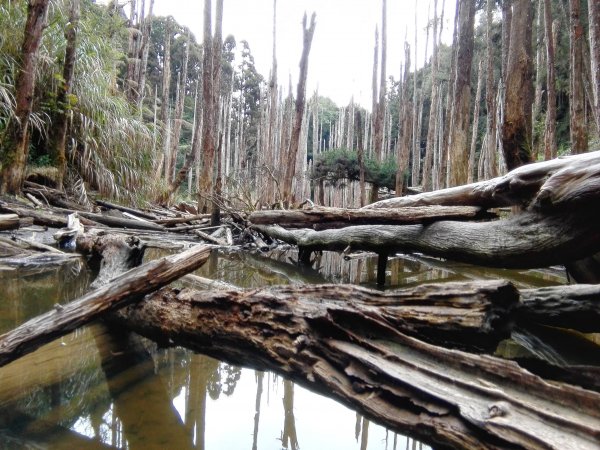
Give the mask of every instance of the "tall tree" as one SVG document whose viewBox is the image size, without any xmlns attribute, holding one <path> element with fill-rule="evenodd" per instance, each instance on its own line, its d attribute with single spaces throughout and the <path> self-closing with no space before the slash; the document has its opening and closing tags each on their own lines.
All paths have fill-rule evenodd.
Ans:
<svg viewBox="0 0 600 450">
<path fill-rule="evenodd" d="M 316 25 L 316 13 L 311 14 L 310 26 L 307 23 L 307 16 L 305 12 L 303 19 L 303 49 L 300 64 L 300 72 L 295 103 L 295 118 L 290 140 L 287 162 L 283 183 L 283 201 L 286 208 L 293 202 L 292 193 L 292 187 L 296 164 L 295 164 L 299 146 L 300 135 L 304 114 L 306 91 L 306 85 L 308 70 L 308 61 L 313 37 Z"/>
<path fill-rule="evenodd" d="M 171 52 L 172 18 L 168 16 L 166 25 L 166 29 L 164 37 L 164 54 L 162 72 L 162 92 L 161 97 L 160 120 L 162 125 L 163 135 L 163 151 L 160 157 L 157 173 L 158 178 L 162 172 L 163 164 L 165 168 L 165 178 L 168 182 L 170 175 L 170 168 L 168 164 L 169 159 L 170 141 L 170 136 L 171 132 L 170 125 L 170 95 L 171 73 Z"/>
<path fill-rule="evenodd" d="M 475 3 L 473 0 L 461 0 L 459 6 L 459 27 L 457 56 L 455 73 L 451 117 L 449 157 L 449 185 L 454 186 L 465 184 L 468 178 L 469 157 L 468 144 L 468 134 L 470 118 L 469 114 L 471 101 L 471 69 L 473 56 Z"/>
<path fill-rule="evenodd" d="M 216 9 L 215 31 L 213 41 L 213 52 L 212 81 L 213 85 L 212 96 L 213 118 L 215 129 L 213 137 L 215 141 L 214 145 L 217 156 L 216 173 L 216 177 L 212 195 L 211 216 L 211 225 L 215 226 L 220 224 L 220 207 L 222 188 L 221 157 L 222 159 L 222 141 L 221 137 L 222 131 L 220 116 L 221 106 L 220 102 L 222 65 L 221 62 L 223 50 L 222 24 L 223 20 L 223 0 L 217 0 Z"/>
<path fill-rule="evenodd" d="M 507 169 L 511 170 L 523 164 L 531 161 L 532 124 L 533 84 L 533 59 L 532 36 L 533 4 L 531 0 L 514 0 L 511 26 L 511 30 L 506 75 L 505 112 L 502 127 L 502 135 L 503 151 Z"/>
<path fill-rule="evenodd" d="M 49 0 L 30 0 L 28 4 L 28 12 L 24 32 L 24 37 L 21 48 L 20 68 L 16 78 L 15 98 L 16 106 L 14 114 L 7 126 L 0 142 L 0 194 L 15 194 L 20 191 L 24 180 L 29 144 L 28 126 L 32 108 L 32 102 L 35 85 L 35 77 L 38 51 L 41 41 L 48 8 Z"/>
<path fill-rule="evenodd" d="M 486 57 L 487 61 L 486 78 L 486 108 L 487 112 L 486 125 L 486 146 L 484 152 L 485 156 L 483 170 L 483 176 L 496 177 L 496 142 L 497 136 L 496 132 L 497 128 L 496 117 L 496 102 L 494 72 L 494 54 L 493 50 L 494 46 L 492 37 L 493 15 L 494 0 L 486 0 Z"/>
<path fill-rule="evenodd" d="M 570 20 L 570 88 L 571 92 L 570 105 L 570 130 L 572 154 L 582 153 L 587 151 L 587 128 L 585 116 L 584 72 L 583 47 L 585 36 L 584 30 L 581 21 L 581 11 L 580 0 L 570 0 L 569 6 Z"/>
<path fill-rule="evenodd" d="M 66 152 L 66 145 L 68 118 L 71 107 L 71 101 L 70 97 L 75 65 L 77 32 L 80 12 L 80 0 L 71 0 L 69 16 L 69 22 L 65 30 L 66 45 L 64 58 L 62 79 L 60 81 L 56 101 L 58 106 L 58 110 L 54 116 L 49 138 L 50 144 L 50 151 L 54 164 L 58 168 L 57 187 L 62 188 L 67 165 Z"/>
<path fill-rule="evenodd" d="M 556 157 L 557 150 L 556 133 L 556 86 L 555 63 L 555 41 L 554 37 L 551 4 L 551 0 L 544 0 L 544 22 L 546 46 L 547 78 L 547 101 L 546 118 L 544 138 L 544 158 L 547 160 Z"/>
<path fill-rule="evenodd" d="M 599 135 L 600 133 L 600 2 L 592 0 L 588 0 L 589 42 L 590 40 L 591 60 L 591 73 L 593 92 L 594 115 L 596 122 L 596 128 Z"/>
</svg>

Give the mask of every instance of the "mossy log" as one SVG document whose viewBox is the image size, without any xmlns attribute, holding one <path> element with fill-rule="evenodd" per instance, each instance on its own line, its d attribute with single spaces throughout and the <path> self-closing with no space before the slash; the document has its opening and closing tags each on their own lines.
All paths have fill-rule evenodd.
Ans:
<svg viewBox="0 0 600 450">
<path fill-rule="evenodd" d="M 425 299 L 411 290 L 392 294 L 370 293 L 358 287 L 329 286 L 286 287 L 248 291 L 233 290 L 214 292 L 164 289 L 147 297 L 145 301 L 121 310 L 110 316 L 116 321 L 166 345 L 182 345 L 232 363 L 264 370 L 273 370 L 328 396 L 332 396 L 385 426 L 421 440 L 438 448 L 495 449 L 523 448 L 534 449 L 563 448 L 596 449 L 600 436 L 600 393 L 560 383 L 546 381 L 522 369 L 515 363 L 488 356 L 481 356 L 431 345 L 399 331 L 410 326 L 393 296 L 403 297 L 405 304 L 428 309 Z M 421 318 L 431 317 L 431 312 Z"/>
</svg>

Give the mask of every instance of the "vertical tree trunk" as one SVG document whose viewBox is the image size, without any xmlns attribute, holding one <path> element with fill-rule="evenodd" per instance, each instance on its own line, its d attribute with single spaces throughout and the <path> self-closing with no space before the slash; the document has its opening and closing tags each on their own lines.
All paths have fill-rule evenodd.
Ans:
<svg viewBox="0 0 600 450">
<path fill-rule="evenodd" d="M 426 191 L 430 190 L 432 186 L 432 171 L 435 141 L 437 125 L 437 108 L 439 100 L 439 90 L 437 77 L 438 71 L 438 36 L 437 32 L 438 28 L 438 23 L 437 8 L 438 0 L 434 0 L 433 37 L 434 35 L 431 65 L 431 81 L 432 85 L 431 98 L 431 103 L 429 115 L 425 160 L 423 166 L 423 190 Z"/>
<path fill-rule="evenodd" d="M 474 109 L 472 131 L 470 150 L 469 154 L 467 183 L 472 183 L 474 180 L 474 175 L 476 168 L 475 162 L 477 135 L 478 137 L 478 127 L 480 111 L 481 95 L 483 80 L 483 59 L 481 59 L 478 68 L 478 78 Z M 482 157 L 481 153 L 483 152 L 483 145 L 480 151 L 480 158 Z"/>
<path fill-rule="evenodd" d="M 457 55 L 452 104 L 452 117 L 450 131 L 451 135 L 449 153 L 449 186 L 455 186 L 465 184 L 468 178 L 469 160 L 468 145 L 469 115 L 471 100 L 471 71 L 474 42 L 474 25 L 475 7 L 474 0 L 461 0 L 459 8 L 459 31 Z"/>
<path fill-rule="evenodd" d="M 584 74 L 583 47 L 585 35 L 580 16 L 581 13 L 580 0 L 570 0 L 570 85 L 571 89 L 570 112 L 570 123 L 571 145 L 573 154 L 583 153 L 587 151 L 587 126 L 585 118 L 585 99 L 583 78 Z"/>
<path fill-rule="evenodd" d="M 533 95 L 532 38 L 533 3 L 529 0 L 515 0 L 512 18 L 510 41 L 506 74 L 506 86 L 504 119 L 502 127 L 502 137 L 504 157 L 507 169 L 511 170 L 525 163 L 531 162 L 531 147 L 532 137 L 531 122 Z"/>
<path fill-rule="evenodd" d="M 165 178 L 168 182 L 170 172 L 169 161 L 169 153 L 170 131 L 169 121 L 170 117 L 170 100 L 171 62 L 171 44 L 172 24 L 170 16 L 167 20 L 165 32 L 163 67 L 162 74 L 161 106 L 160 111 L 160 120 L 162 125 L 163 135 L 163 151 L 158 166 L 157 175 L 159 177 L 164 165 L 165 171 Z"/>
<path fill-rule="evenodd" d="M 204 7 L 203 60 L 203 78 L 202 89 L 203 109 L 202 113 L 203 117 L 202 138 L 202 162 L 199 181 L 198 211 L 202 213 L 207 213 L 211 205 L 210 198 L 213 192 L 213 185 L 215 145 L 214 132 L 215 132 L 213 94 L 213 66 L 214 62 L 213 57 L 212 32 L 212 0 L 205 0 Z"/>
<path fill-rule="evenodd" d="M 550 0 L 544 0 L 544 20 L 546 47 L 547 77 L 547 99 L 546 118 L 544 138 L 544 158 L 548 160 L 556 157 L 557 150 L 556 135 L 556 87 L 555 64 L 555 47 L 554 34 L 552 28 L 552 13 Z"/>
<path fill-rule="evenodd" d="M 449 151 L 452 136 L 451 127 L 454 111 L 452 107 L 452 102 L 454 98 L 454 91 L 456 75 L 457 67 L 458 37 L 458 26 L 460 14 L 459 9 L 461 0 L 456 0 L 455 9 L 455 13 L 453 31 L 452 52 L 450 70 L 450 80 L 448 88 L 448 92 L 446 98 L 446 116 L 443 129 L 443 142 L 440 149 L 440 164 L 438 176 L 438 189 L 446 186 L 448 179 L 448 167 Z"/>
<path fill-rule="evenodd" d="M 299 146 L 300 131 L 301 131 L 305 105 L 306 82 L 308 69 L 308 60 L 316 24 L 316 16 L 313 12 L 310 24 L 307 28 L 307 17 L 305 13 L 303 20 L 303 50 L 300 62 L 300 72 L 295 103 L 295 120 L 291 135 L 288 156 L 288 160 L 285 172 L 283 191 L 283 199 L 285 207 L 289 207 L 294 200 L 292 197 L 292 186 L 294 175 L 296 158 Z"/>
<path fill-rule="evenodd" d="M 511 32 L 513 12 L 512 11 L 512 4 L 514 0 L 502 0 L 502 44 L 501 49 L 502 53 L 501 60 L 501 72 L 502 80 L 506 83 L 510 44 L 511 42 Z"/>
<path fill-rule="evenodd" d="M 359 108 L 356 108 L 355 113 L 355 125 L 357 132 L 357 156 L 359 169 L 360 203 L 360 208 L 366 205 L 365 173 L 364 156 L 364 146 L 362 118 Z"/>
<path fill-rule="evenodd" d="M 187 76 L 190 46 L 190 36 L 188 32 L 182 70 L 180 74 L 180 81 L 176 99 L 175 114 L 173 125 L 169 163 L 170 170 L 168 172 L 168 176 L 167 180 L 170 186 L 173 183 L 177 161 L 180 137 L 183 118 L 183 114 L 186 96 Z"/>
<path fill-rule="evenodd" d="M 125 90 L 127 98 L 133 103 L 137 97 L 137 89 L 135 76 L 136 72 L 136 63 L 141 38 L 139 26 L 140 28 L 139 18 L 137 14 L 136 0 L 130 0 L 130 13 L 128 31 L 129 35 L 128 39 L 127 60 L 127 70 L 125 84 Z"/>
<path fill-rule="evenodd" d="M 536 161 L 541 143 L 541 139 L 535 134 L 536 124 L 539 118 L 541 109 L 543 92 L 543 77 L 544 55 L 547 49 L 544 46 L 544 28 L 542 25 L 544 22 L 544 0 L 538 0 L 536 16 L 536 59 L 535 66 L 536 74 L 535 79 L 534 100 L 532 116 L 532 127 L 534 134 L 533 138 L 532 159 Z"/>
<path fill-rule="evenodd" d="M 408 77 L 410 73 L 410 44 L 405 41 L 404 74 L 403 76 L 401 100 L 402 98 L 402 108 L 399 112 L 399 116 L 401 120 L 399 137 L 397 143 L 397 168 L 395 184 L 395 190 L 396 196 L 403 196 L 404 175 L 408 168 L 412 136 L 412 121 L 411 116 L 412 106 L 408 96 L 408 87 L 409 89 Z"/>
<path fill-rule="evenodd" d="M 591 0 L 588 0 L 589 42 L 590 40 L 591 60 L 591 78 L 593 94 L 594 115 L 595 117 L 597 133 L 600 135 L 600 2 Z"/>
<path fill-rule="evenodd" d="M 494 71 L 493 42 L 492 37 L 493 15 L 494 0 L 487 0 L 486 5 L 486 53 L 487 57 L 486 90 L 486 108 L 487 112 L 486 125 L 486 138 L 485 158 L 483 172 L 484 176 L 494 177 L 497 175 L 496 170 L 496 138 L 497 140 L 496 130 L 497 126 L 496 121 L 496 97 L 494 75 Z"/>
<path fill-rule="evenodd" d="M 59 106 L 59 110 L 55 115 L 50 132 L 50 150 L 52 159 L 55 165 L 58 169 L 57 185 L 58 189 L 62 189 L 64 177 L 66 172 L 67 163 L 66 152 L 66 145 L 68 118 L 71 108 L 69 96 L 74 72 L 76 52 L 76 41 L 80 10 L 80 0 L 71 0 L 69 18 L 69 22 L 65 30 L 66 45 L 64 58 L 62 79 L 59 85 L 56 101 Z"/>
<path fill-rule="evenodd" d="M 28 4 L 28 10 L 21 50 L 20 68 L 16 77 L 15 99 L 16 107 L 14 114 L 6 128 L 0 142 L 0 194 L 17 194 L 21 189 L 25 174 L 29 143 L 28 127 L 32 106 L 33 95 L 35 86 L 35 75 L 37 63 L 37 54 L 40 45 L 48 8 L 49 0 L 30 0 Z"/>
<path fill-rule="evenodd" d="M 267 162 L 269 171 L 275 170 L 275 157 L 277 146 L 277 134 L 276 125 L 278 113 L 278 95 L 277 72 L 276 37 L 277 0 L 273 0 L 272 40 L 273 47 L 272 50 L 272 61 L 271 74 L 269 82 L 269 117 L 267 147 Z M 267 183 L 267 202 L 271 204 L 275 203 L 275 185 L 273 177 L 269 176 Z"/>
<path fill-rule="evenodd" d="M 145 16 L 142 27 L 142 38 L 140 52 L 141 56 L 140 57 L 141 60 L 137 77 L 137 103 L 140 110 L 145 94 L 145 88 L 147 68 L 147 63 L 148 61 L 150 37 L 152 29 L 153 13 L 154 0 L 150 0 L 149 10 L 147 15 Z"/>
<path fill-rule="evenodd" d="M 213 146 L 217 152 L 216 181 L 212 195 L 211 216 L 211 226 L 216 226 L 220 224 L 220 210 L 219 206 L 222 201 L 221 197 L 222 193 L 222 174 L 220 170 L 221 166 L 222 150 L 222 141 L 221 137 L 222 133 L 222 124 L 220 120 L 221 104 L 221 72 L 222 67 L 221 63 L 222 57 L 223 40 L 222 33 L 223 11 L 223 0 L 217 0 L 216 7 L 215 30 L 213 42 L 212 86 L 212 101 L 214 128 L 214 132 L 213 136 L 214 142 Z M 212 162 L 213 167 L 215 162 Z"/>
</svg>

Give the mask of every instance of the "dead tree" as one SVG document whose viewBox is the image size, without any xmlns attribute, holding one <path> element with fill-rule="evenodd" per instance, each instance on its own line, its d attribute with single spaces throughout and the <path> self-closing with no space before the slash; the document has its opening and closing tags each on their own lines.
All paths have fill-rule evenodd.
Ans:
<svg viewBox="0 0 600 450">
<path fill-rule="evenodd" d="M 585 118 L 584 65 L 585 65 L 583 47 L 585 36 L 584 30 L 581 21 L 581 11 L 580 0 L 570 0 L 569 4 L 570 22 L 570 90 L 571 94 L 569 103 L 570 107 L 570 129 L 572 153 L 581 153 L 587 151 L 587 126 Z"/>
<path fill-rule="evenodd" d="M 557 150 L 556 135 L 556 87 L 555 64 L 555 35 L 552 18 L 551 4 L 551 0 L 544 0 L 544 23 L 546 46 L 547 78 L 547 100 L 546 119 L 544 137 L 544 158 L 548 160 L 556 157 Z"/>
<path fill-rule="evenodd" d="M 316 15 L 314 12 L 311 16 L 310 26 L 307 23 L 307 15 L 305 14 L 303 20 L 303 50 L 300 62 L 300 72 L 295 103 L 295 118 L 289 145 L 287 162 L 283 182 L 283 196 L 284 206 L 288 207 L 293 202 L 292 193 L 292 185 L 295 172 L 297 155 L 299 146 L 300 136 L 304 115 L 306 91 L 306 83 L 308 71 L 308 61 L 313 37 L 316 25 Z"/>
</svg>

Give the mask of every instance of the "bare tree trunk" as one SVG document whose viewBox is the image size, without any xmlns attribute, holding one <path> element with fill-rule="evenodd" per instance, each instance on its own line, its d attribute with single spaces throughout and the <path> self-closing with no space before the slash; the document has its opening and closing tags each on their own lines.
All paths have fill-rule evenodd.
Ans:
<svg viewBox="0 0 600 450">
<path fill-rule="evenodd" d="M 267 156 L 266 160 L 270 170 L 274 170 L 276 166 L 275 164 L 277 144 L 277 134 L 276 125 L 278 113 L 278 95 L 277 72 L 276 41 L 277 0 L 273 0 L 273 11 L 272 38 L 273 42 L 271 76 L 269 82 L 269 117 L 267 147 Z M 269 176 L 267 183 L 267 202 L 272 205 L 275 201 L 275 181 Z"/>
<path fill-rule="evenodd" d="M 399 118 L 401 118 L 400 129 L 397 144 L 397 168 L 395 184 L 395 192 L 398 197 L 403 195 L 404 175 L 408 168 L 411 145 L 412 131 L 412 122 L 411 115 L 412 105 L 408 98 L 408 77 L 410 73 L 410 44 L 405 40 L 404 72 L 403 77 L 401 98 L 402 100 L 402 107 L 399 111 Z"/>
<path fill-rule="evenodd" d="M 546 49 L 547 75 L 547 101 L 546 118 L 544 138 L 544 159 L 548 160 L 556 157 L 557 150 L 556 135 L 556 87 L 555 64 L 555 34 L 553 30 L 551 4 L 551 0 L 544 0 L 544 16 Z"/>
<path fill-rule="evenodd" d="M 476 170 L 475 160 L 477 136 L 478 136 L 478 128 L 480 111 L 481 95 L 483 80 L 483 59 L 481 59 L 478 68 L 478 78 L 474 109 L 472 131 L 471 142 L 468 165 L 467 183 L 472 183 L 474 180 L 474 174 Z M 482 157 L 483 149 L 482 145 L 480 152 L 480 158 Z"/>
<path fill-rule="evenodd" d="M 49 0 L 30 0 L 28 4 L 28 11 L 21 51 L 20 69 L 17 75 L 15 93 L 16 108 L 14 114 L 6 128 L 0 142 L 0 194 L 15 194 L 20 191 L 23 183 L 27 161 L 29 142 L 28 126 L 32 107 L 33 96 L 35 85 L 35 71 L 37 64 L 37 54 L 40 45 L 48 8 Z"/>
<path fill-rule="evenodd" d="M 213 185 L 215 146 L 214 100 L 213 71 L 213 66 L 214 62 L 213 55 L 212 32 L 212 0 L 205 0 L 204 9 L 204 28 L 203 47 L 204 51 L 203 60 L 203 116 L 202 139 L 202 163 L 199 182 L 198 212 L 205 213 L 209 210 L 211 202 L 208 196 L 212 195 L 213 189 Z"/>
<path fill-rule="evenodd" d="M 438 71 L 438 36 L 437 32 L 438 28 L 438 23 L 437 8 L 438 0 L 434 0 L 433 42 L 433 46 L 431 64 L 431 81 L 432 85 L 431 98 L 431 103 L 429 117 L 425 159 L 423 166 L 423 173 L 422 182 L 424 191 L 430 190 L 432 186 L 432 171 L 435 141 L 437 125 L 437 113 L 439 98 L 439 89 L 437 77 Z"/>
<path fill-rule="evenodd" d="M 174 178 L 177 162 L 180 136 L 186 95 L 187 75 L 189 58 L 190 42 L 190 37 L 188 33 L 186 44 L 186 48 L 184 56 L 182 72 L 180 75 L 180 79 L 179 88 L 177 94 L 175 110 L 175 117 L 173 121 L 173 125 L 169 163 L 169 168 L 167 180 L 169 184 L 172 184 Z"/>
<path fill-rule="evenodd" d="M 502 55 L 501 60 L 502 76 L 502 80 L 506 82 L 508 68 L 509 52 L 511 41 L 512 17 L 513 19 L 512 5 L 514 0 L 502 0 Z"/>
<path fill-rule="evenodd" d="M 582 153 L 587 151 L 587 126 L 585 118 L 585 98 L 583 78 L 584 74 L 583 47 L 585 35 L 580 16 L 581 13 L 580 0 L 570 0 L 569 6 L 570 16 L 570 85 L 571 89 L 570 108 L 570 124 L 571 144 L 572 154 Z"/>
<path fill-rule="evenodd" d="M 217 152 L 217 170 L 215 186 L 212 193 L 211 220 L 211 226 L 219 225 L 220 221 L 220 212 L 219 205 L 222 201 L 221 197 L 222 191 L 222 175 L 220 170 L 222 154 L 222 139 L 220 138 L 222 134 L 222 128 L 219 120 L 221 108 L 221 65 L 223 41 L 222 34 L 223 10 L 223 0 L 217 0 L 216 7 L 215 30 L 212 44 L 213 48 L 212 83 L 212 104 L 213 110 L 214 132 L 213 138 L 215 142 L 213 144 Z"/>
<path fill-rule="evenodd" d="M 140 41 L 140 28 L 139 18 L 136 9 L 137 0 L 130 0 L 130 14 L 128 28 L 129 37 L 128 38 L 127 61 L 127 70 L 125 84 L 126 97 L 132 102 L 135 101 L 137 94 L 137 89 L 135 76 L 136 72 L 136 63 Z"/>
<path fill-rule="evenodd" d="M 58 170 L 57 185 L 58 189 L 62 189 L 64 176 L 65 176 L 67 164 L 66 151 L 66 145 L 68 118 L 70 114 L 71 106 L 69 98 L 75 66 L 77 32 L 80 12 L 80 0 L 71 0 L 71 6 L 69 16 L 69 23 L 65 30 L 66 44 L 62 79 L 59 85 L 56 101 L 59 106 L 59 111 L 54 118 L 50 133 L 50 152 L 54 163 Z"/>
<path fill-rule="evenodd" d="M 170 129 L 169 125 L 170 107 L 169 109 L 170 102 L 169 98 L 170 94 L 171 66 L 171 45 L 172 23 L 171 18 L 168 16 L 166 25 L 164 46 L 165 44 L 164 54 L 162 76 L 162 87 L 161 100 L 160 117 L 163 133 L 163 151 L 158 166 L 156 176 L 159 177 L 164 165 L 165 171 L 165 178 L 168 182 L 170 170 L 169 164 L 169 155 Z"/>
<path fill-rule="evenodd" d="M 362 207 L 366 205 L 365 171 L 364 156 L 364 148 L 363 129 L 361 113 L 358 107 L 355 111 L 355 124 L 357 132 L 357 156 L 359 168 L 360 199 L 360 206 Z"/>
<path fill-rule="evenodd" d="M 303 50 L 300 62 L 300 74 L 297 89 L 297 94 L 295 102 L 295 119 L 290 141 L 288 157 L 288 161 L 285 172 L 283 190 L 283 201 L 285 206 L 289 207 L 294 200 L 292 197 L 292 186 L 294 175 L 296 158 L 298 151 L 300 134 L 304 115 L 306 88 L 306 83 L 308 68 L 308 60 L 316 24 L 316 16 L 313 12 L 310 24 L 307 28 L 307 17 L 305 13 L 303 20 Z"/>
<path fill-rule="evenodd" d="M 452 101 L 454 98 L 454 92 L 455 84 L 452 80 L 456 80 L 457 63 L 458 39 L 459 9 L 461 0 L 456 0 L 453 35 L 452 52 L 450 70 L 450 79 L 446 101 L 446 110 L 447 112 L 444 127 L 441 131 L 443 132 L 443 142 L 440 147 L 440 163 L 438 175 L 438 187 L 446 186 L 448 179 L 448 169 L 449 149 L 451 144 L 450 140 L 452 136 L 451 127 L 454 111 L 452 108 Z"/>
<path fill-rule="evenodd" d="M 536 74 L 535 79 L 534 100 L 532 116 L 533 141 L 532 156 L 532 160 L 537 160 L 537 156 L 541 145 L 541 140 L 539 136 L 536 136 L 536 123 L 540 115 L 543 92 L 543 74 L 544 56 L 546 48 L 544 46 L 544 29 L 542 26 L 544 14 L 544 0 L 538 0 L 536 16 L 536 59 L 535 66 Z"/>
<path fill-rule="evenodd" d="M 511 26 L 511 31 L 506 80 L 505 111 L 502 132 L 503 150 L 507 168 L 511 170 L 523 164 L 531 162 L 531 147 L 532 137 L 531 123 L 533 96 L 532 39 L 533 3 L 529 0 L 515 0 Z"/>
<path fill-rule="evenodd" d="M 153 13 L 154 0 L 150 0 L 149 13 L 145 16 L 142 28 L 142 41 L 140 50 L 141 56 L 141 60 L 137 77 L 137 98 L 136 100 L 140 109 L 145 95 L 145 84 L 149 51 L 149 47 L 150 37 L 152 29 Z"/>
<path fill-rule="evenodd" d="M 588 0 L 589 39 L 590 43 L 591 63 L 591 79 L 593 91 L 593 104 L 595 112 L 596 128 L 599 135 L 600 135 L 600 3 L 592 0 Z"/>
<path fill-rule="evenodd" d="M 459 31 L 457 55 L 452 104 L 452 118 L 449 133 L 451 133 L 449 151 L 449 186 L 454 186 L 465 184 L 468 178 L 469 156 L 467 144 L 468 140 L 469 118 L 469 113 L 471 101 L 471 69 L 473 56 L 474 38 L 474 25 L 475 7 L 474 0 L 461 0 L 459 8 Z"/>
<path fill-rule="evenodd" d="M 494 177 L 497 175 L 496 164 L 496 141 L 497 137 L 496 132 L 497 127 L 496 120 L 496 97 L 494 75 L 493 43 L 492 36 L 493 14 L 494 0 L 487 0 L 486 9 L 486 22 L 487 20 L 486 33 L 487 70 L 486 77 L 486 108 L 487 112 L 486 127 L 486 134 L 487 138 L 485 152 L 485 158 L 483 172 L 485 177 Z"/>
</svg>

